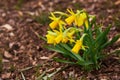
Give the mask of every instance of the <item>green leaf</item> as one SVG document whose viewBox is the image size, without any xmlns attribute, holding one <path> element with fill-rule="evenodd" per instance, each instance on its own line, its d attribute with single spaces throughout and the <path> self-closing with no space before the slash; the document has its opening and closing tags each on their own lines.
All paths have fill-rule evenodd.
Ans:
<svg viewBox="0 0 120 80">
<path fill-rule="evenodd" d="M 70 51 L 66 50 L 63 46 L 64 45 L 59 44 L 57 45 L 53 46 L 55 45 L 47 46 L 44 47 L 50 50 L 55 51 L 64 55 L 65 56 L 69 57 L 67 58 L 72 58 L 76 59 L 76 58 L 73 54 L 72 55 Z"/>
<path fill-rule="evenodd" d="M 88 61 L 78 61 L 77 64 L 84 66 L 90 65 L 93 64 L 92 62 Z"/>
<path fill-rule="evenodd" d="M 95 31 L 95 35 L 96 37 L 99 36 L 102 32 L 102 28 L 100 26 L 96 25 L 94 26 L 96 26 L 93 32 L 94 33 Z"/>
<path fill-rule="evenodd" d="M 120 38 L 120 34 L 118 35 L 113 38 L 111 39 L 113 40 L 108 41 L 103 45 L 101 46 L 101 50 L 102 49 L 108 46 L 113 44 L 114 43 Z"/>
<path fill-rule="evenodd" d="M 84 60 L 79 54 L 76 54 L 72 52 L 70 47 L 66 44 L 61 44 L 61 45 L 72 54 L 69 55 L 76 57 L 74 58 L 81 61 L 85 61 Z"/>
<path fill-rule="evenodd" d="M 44 37 L 40 35 L 38 37 L 43 40 L 46 41 L 48 40 Z"/>
<path fill-rule="evenodd" d="M 94 44 L 94 45 L 98 45 L 95 47 L 97 47 L 99 51 L 100 47 L 100 46 L 107 42 L 107 35 L 110 30 L 111 26 L 108 27 L 108 28 L 99 35 L 98 36 L 95 41 Z"/>
<path fill-rule="evenodd" d="M 77 63 L 73 62 L 70 61 L 57 58 L 53 58 L 55 61 L 63 63 L 71 64 L 75 64 Z"/>
<path fill-rule="evenodd" d="M 100 34 L 96 39 L 96 41 L 102 40 L 100 39 L 103 38 L 106 36 L 107 36 L 107 35 L 110 30 L 111 26 L 110 26 L 104 31 L 102 31 L 104 32 Z"/>
<path fill-rule="evenodd" d="M 71 48 L 66 44 L 61 43 L 60 46 L 66 50 L 66 52 L 70 57 L 75 59 L 76 60 L 77 60 L 73 53 L 71 52 Z"/>
<path fill-rule="evenodd" d="M 65 52 L 59 48 L 51 45 L 52 46 L 43 46 L 46 48 L 50 50 L 55 51 L 61 53 L 63 53 L 64 55 Z"/>
<path fill-rule="evenodd" d="M 93 16 L 92 21 L 91 20 L 90 24 L 91 28 L 95 23 L 96 25 L 96 18 L 97 17 Z"/>
</svg>

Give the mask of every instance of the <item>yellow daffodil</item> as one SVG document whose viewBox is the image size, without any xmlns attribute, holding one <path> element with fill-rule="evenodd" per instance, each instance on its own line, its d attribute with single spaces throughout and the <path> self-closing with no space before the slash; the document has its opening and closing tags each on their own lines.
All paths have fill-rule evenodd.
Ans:
<svg viewBox="0 0 120 80">
<path fill-rule="evenodd" d="M 49 44 L 55 44 L 55 42 L 56 34 L 51 31 L 48 31 L 48 34 L 46 36 L 48 45 Z"/>
<path fill-rule="evenodd" d="M 82 41 L 81 40 L 77 40 L 75 45 L 72 49 L 72 52 L 76 53 L 77 55 L 79 51 L 82 47 Z"/>
<path fill-rule="evenodd" d="M 52 13 L 51 12 L 51 17 L 48 17 L 52 20 L 53 20 L 49 25 L 51 29 L 54 29 L 59 26 L 59 27 L 66 24 L 65 23 L 65 22 L 61 20 L 61 17 L 57 17 Z"/>
<path fill-rule="evenodd" d="M 65 32 L 54 30 L 56 32 L 57 36 L 55 39 L 55 41 L 57 44 L 61 42 L 64 43 L 66 43 L 68 40 L 67 36 L 63 33 Z"/>
<path fill-rule="evenodd" d="M 77 54 L 78 54 L 79 50 L 81 49 L 85 50 L 85 46 L 83 44 L 83 39 L 86 34 L 82 34 L 84 35 L 79 39 L 81 40 L 77 40 L 74 46 L 71 51 Z"/>
<path fill-rule="evenodd" d="M 48 31 L 48 34 L 46 36 L 48 45 L 49 44 L 54 44 L 55 45 L 61 43 L 59 42 L 66 43 L 69 41 L 71 42 L 69 43 L 75 42 L 73 38 L 75 36 L 73 36 L 75 32 L 75 28 L 70 27 L 70 28 L 63 30 L 58 29 L 60 30 L 58 30 Z"/>
<path fill-rule="evenodd" d="M 46 36 L 48 45 L 49 44 L 54 44 L 55 45 L 60 43 L 60 42 L 64 43 L 68 42 L 69 38 L 68 38 L 66 34 L 65 36 L 65 33 L 61 31 L 54 30 L 54 32 L 50 31 L 49 30 L 47 35 Z"/>
<path fill-rule="evenodd" d="M 77 13 L 74 13 L 72 9 L 67 9 L 67 10 L 70 14 L 70 16 L 67 16 L 69 17 L 65 19 L 66 23 L 69 25 L 70 25 L 75 22 L 75 25 L 80 26 L 81 26 L 85 23 L 87 29 L 88 29 L 88 25 L 87 14 L 84 12 L 80 12 L 78 9 Z"/>
<path fill-rule="evenodd" d="M 64 39 L 67 41 L 65 42 L 70 41 L 70 43 L 75 42 L 73 38 L 75 37 L 73 36 L 75 32 L 76 29 L 71 27 L 67 29 L 64 31 Z"/>
<path fill-rule="evenodd" d="M 87 18 L 87 16 L 85 12 L 81 13 L 79 13 L 76 18 L 75 23 L 77 26 L 82 26 Z"/>
<path fill-rule="evenodd" d="M 68 41 L 73 42 L 74 42 L 73 37 L 73 36 L 75 32 L 76 31 L 72 28 L 69 28 L 64 31 L 60 30 L 60 31 L 55 30 L 53 31 L 57 34 L 57 38 L 56 36 L 55 41 L 57 44 L 61 42 L 63 43 L 67 43 Z"/>
<path fill-rule="evenodd" d="M 72 9 L 67 9 L 67 10 L 71 15 L 67 18 L 65 20 L 68 25 L 70 25 L 75 21 L 76 15 L 73 11 Z"/>
<path fill-rule="evenodd" d="M 68 38 L 69 38 L 70 43 L 76 42 L 75 41 L 73 38 L 75 37 L 73 36 L 75 32 L 75 30 L 71 30 L 66 33 Z"/>
<path fill-rule="evenodd" d="M 67 36 L 63 36 L 62 43 L 67 43 L 69 39 Z"/>
<path fill-rule="evenodd" d="M 63 33 L 61 33 L 63 32 L 59 33 L 55 39 L 55 41 L 57 44 L 61 42 L 63 38 Z"/>
</svg>

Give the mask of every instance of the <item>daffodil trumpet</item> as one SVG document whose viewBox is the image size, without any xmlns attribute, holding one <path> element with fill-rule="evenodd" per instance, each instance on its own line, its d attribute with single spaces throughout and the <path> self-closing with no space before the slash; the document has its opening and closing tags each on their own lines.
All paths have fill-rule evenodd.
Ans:
<svg viewBox="0 0 120 80">
<path fill-rule="evenodd" d="M 56 17 L 51 11 L 51 16 L 49 17 L 52 21 L 53 20 L 49 25 L 51 29 L 55 29 L 56 27 L 60 27 L 66 24 L 65 22 L 61 20 L 61 17 Z"/>
<path fill-rule="evenodd" d="M 81 38 L 75 42 L 75 44 L 71 51 L 77 54 L 79 53 L 80 49 L 85 50 L 85 46 L 83 44 L 83 40 L 86 34 L 83 34 Z"/>
</svg>

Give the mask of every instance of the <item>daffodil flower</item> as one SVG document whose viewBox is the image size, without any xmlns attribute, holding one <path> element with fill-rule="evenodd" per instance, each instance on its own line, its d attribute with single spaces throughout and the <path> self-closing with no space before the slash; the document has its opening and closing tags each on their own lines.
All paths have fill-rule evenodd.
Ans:
<svg viewBox="0 0 120 80">
<path fill-rule="evenodd" d="M 57 37 L 56 33 L 52 32 L 53 31 L 48 31 L 48 34 L 46 36 L 48 45 L 49 44 L 56 44 L 55 41 L 56 35 Z"/>
<path fill-rule="evenodd" d="M 69 39 L 70 43 L 76 42 L 75 41 L 73 38 L 75 37 L 73 36 L 75 32 L 75 29 L 72 29 L 67 32 L 66 33 L 66 34 Z"/>
<path fill-rule="evenodd" d="M 56 30 L 52 31 L 48 31 L 48 34 L 46 36 L 48 45 L 49 44 L 54 44 L 55 45 L 59 43 L 63 40 L 63 32 L 60 31 L 60 32 Z"/>
<path fill-rule="evenodd" d="M 55 41 L 57 44 L 61 42 L 63 43 L 67 43 L 69 40 L 71 43 L 74 42 L 73 36 L 75 32 L 75 29 L 73 28 L 69 28 L 64 31 L 60 30 L 60 31 L 55 30 L 53 31 L 57 34 L 57 38 L 56 36 Z"/>
<path fill-rule="evenodd" d="M 84 12 L 80 12 L 78 9 L 77 13 L 74 13 L 72 9 L 68 9 L 66 10 L 70 13 L 70 17 L 69 15 L 68 18 L 65 19 L 66 23 L 69 25 L 70 25 L 75 22 L 75 25 L 80 26 L 81 26 L 85 23 L 86 28 L 88 29 L 88 25 L 87 14 Z"/>
<path fill-rule="evenodd" d="M 56 36 L 55 41 L 57 44 L 61 42 L 64 43 L 66 43 L 68 40 L 67 36 L 63 33 L 65 32 L 54 30 L 55 33 L 56 31 L 57 37 Z"/>
<path fill-rule="evenodd" d="M 79 13 L 76 17 L 75 24 L 78 26 L 82 26 L 86 20 L 87 18 L 87 16 L 85 12 L 81 13 Z"/>
<path fill-rule="evenodd" d="M 61 17 L 57 17 L 52 13 L 51 12 L 51 17 L 48 17 L 52 20 L 53 20 L 49 25 L 51 29 L 54 29 L 59 26 L 60 27 L 62 27 L 62 25 L 65 25 L 65 22 L 61 20 Z"/>
<path fill-rule="evenodd" d="M 68 25 L 70 25 L 75 21 L 76 15 L 73 11 L 72 9 L 67 9 L 67 10 L 71 15 L 67 18 L 65 20 Z"/>
<path fill-rule="evenodd" d="M 81 49 L 85 50 L 85 46 L 83 44 L 83 39 L 86 34 L 82 34 L 84 35 L 78 40 L 76 42 L 74 46 L 71 51 L 77 54 L 78 54 L 79 50 Z"/>
<path fill-rule="evenodd" d="M 57 38 L 56 36 L 55 41 L 57 44 L 61 42 L 63 38 L 63 34 L 64 33 L 60 32 L 57 34 Z"/>
</svg>

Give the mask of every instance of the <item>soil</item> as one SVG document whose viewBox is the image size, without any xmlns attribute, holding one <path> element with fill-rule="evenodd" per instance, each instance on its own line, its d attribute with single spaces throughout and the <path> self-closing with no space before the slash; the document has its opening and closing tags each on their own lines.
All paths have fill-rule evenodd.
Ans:
<svg viewBox="0 0 120 80">
<path fill-rule="evenodd" d="M 45 17 L 48 17 L 49 12 L 54 11 L 66 11 L 67 8 L 80 9 L 86 9 L 86 11 L 90 14 L 95 14 L 97 18 L 98 24 L 103 24 L 103 28 L 107 27 L 109 23 L 113 25 L 112 26 L 109 36 L 110 38 L 115 36 L 116 34 L 120 33 L 120 0 L 68 0 L 0 0 L 0 80 L 34 80 L 38 78 L 42 74 L 45 72 L 45 74 L 49 74 L 53 72 L 62 67 L 63 67 L 67 66 L 67 64 L 55 62 L 54 60 L 50 59 L 51 55 L 55 54 L 55 52 L 47 50 L 43 46 L 47 43 L 38 37 L 40 36 L 38 35 L 45 36 L 48 26 L 49 20 Z M 115 54 L 111 56 L 110 56 L 104 60 L 102 65 L 100 69 L 99 70 L 95 70 L 91 72 L 86 72 L 82 70 L 79 66 L 72 65 L 65 68 L 64 70 L 60 71 L 54 75 L 51 79 L 52 80 L 120 80 L 120 55 L 115 55 Z M 106 49 L 108 50 L 106 51 L 110 52 L 116 49 L 120 48 L 120 42 L 118 42 L 118 43 Z M 63 58 L 63 56 L 59 54 L 55 55 L 53 56 L 55 56 Z"/>
</svg>

